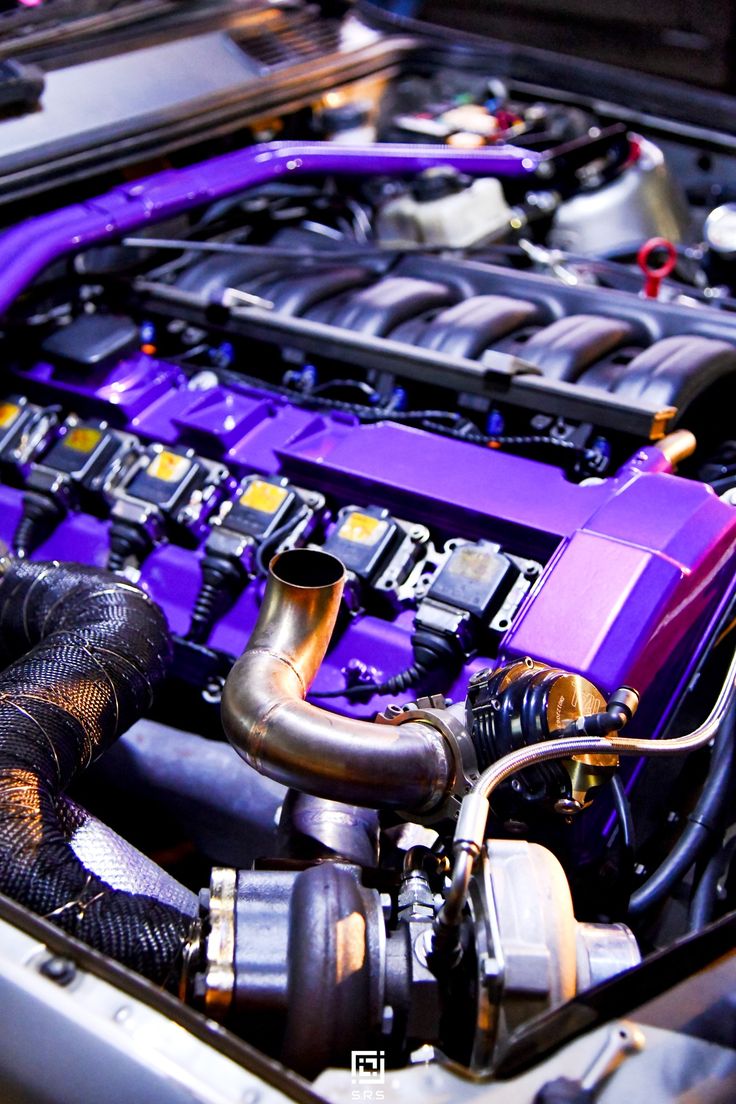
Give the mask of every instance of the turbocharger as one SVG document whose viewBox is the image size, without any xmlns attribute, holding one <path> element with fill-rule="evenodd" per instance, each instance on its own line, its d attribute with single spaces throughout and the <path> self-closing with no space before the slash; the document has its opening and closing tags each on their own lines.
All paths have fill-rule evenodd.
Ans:
<svg viewBox="0 0 736 1104">
<path fill-rule="evenodd" d="M 210 1016 L 221 1020 L 301 1073 L 312 1077 L 329 1065 L 349 1065 L 353 1050 L 383 1051 L 389 1064 L 401 1064 L 418 1047 L 430 1044 L 477 1073 L 489 1071 L 515 1030 L 540 1014 L 641 960 L 633 934 L 623 924 L 597 925 L 577 922 L 563 869 L 548 849 L 522 841 L 498 840 L 486 844 L 472 878 L 460 938 L 463 953 L 449 969 L 436 970 L 432 955 L 434 923 L 441 899 L 442 869 L 432 852 L 418 847 L 393 890 L 383 892 L 363 884 L 361 868 L 327 861 L 300 871 L 215 869 L 209 892 L 203 896 L 204 935 L 198 960 L 193 963 L 192 996 Z"/>
<path fill-rule="evenodd" d="M 338 815 L 341 801 L 380 810 L 391 820 L 432 826 L 436 847 L 411 846 L 400 873 L 392 863 L 368 866 L 344 861 L 350 846 L 305 868 L 216 870 L 202 901 L 202 937 L 189 961 L 191 994 L 206 1010 L 307 1076 L 349 1061 L 352 1051 L 373 1048 L 399 1064 L 418 1046 L 432 1045 L 478 1072 L 489 1070 L 515 1030 L 529 1019 L 639 961 L 637 944 L 626 926 L 578 924 L 565 874 L 553 854 L 537 844 L 497 839 L 462 856 L 467 877 L 448 888 L 447 843 L 462 808 L 479 809 L 465 797 L 491 761 L 582 722 L 600 732 L 621 727 L 635 707 L 633 691 L 608 704 L 587 680 L 526 660 L 481 673 L 471 685 L 467 703 L 445 708 L 444 698 L 426 698 L 406 707 L 392 706 L 376 723 L 337 716 L 304 700 L 332 635 L 344 581 L 344 567 L 334 556 L 315 550 L 294 550 L 274 558 L 258 621 L 245 651 L 227 679 L 222 702 L 223 726 L 239 753 L 258 770 L 304 794 L 312 794 Z M 559 764 L 526 779 L 554 809 L 568 813 L 585 804 L 587 792 L 616 765 L 615 755 Z M 485 817 L 475 813 L 474 835 L 485 837 Z"/>
</svg>

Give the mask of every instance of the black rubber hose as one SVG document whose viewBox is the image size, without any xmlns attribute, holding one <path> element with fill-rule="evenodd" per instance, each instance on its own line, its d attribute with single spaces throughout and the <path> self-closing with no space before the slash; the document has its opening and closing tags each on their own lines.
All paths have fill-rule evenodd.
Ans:
<svg viewBox="0 0 736 1104">
<path fill-rule="evenodd" d="M 736 837 L 732 837 L 730 841 L 714 855 L 710 859 L 706 865 L 692 897 L 688 925 L 688 930 L 692 932 L 699 931 L 713 920 L 718 900 L 718 885 L 727 870 L 736 846 Z"/>
<path fill-rule="evenodd" d="M 709 860 L 704 869 L 691 900 L 688 922 L 688 930 L 693 932 L 701 930 L 712 920 L 717 900 L 718 884 L 723 872 L 723 851 L 721 850 Z"/>
<path fill-rule="evenodd" d="M 80 860 L 70 844 L 68 803 L 62 794 L 76 774 L 143 713 L 150 703 L 154 686 L 163 678 L 171 653 L 170 637 L 163 613 L 142 591 L 105 572 L 79 566 L 0 560 L 0 661 L 7 666 L 0 676 L 0 891 L 59 925 L 66 931 L 158 983 L 173 985 L 192 920 L 184 911 L 151 896 L 114 889 Z"/>
<path fill-rule="evenodd" d="M 688 823 L 671 852 L 650 878 L 633 893 L 628 914 L 633 917 L 641 916 L 657 905 L 661 904 L 708 847 L 718 842 L 721 829 L 720 822 L 729 793 L 735 759 L 734 736 L 736 713 L 732 710 L 724 720 L 715 738 L 713 746 L 711 768 L 696 806 L 687 819 Z"/>
</svg>

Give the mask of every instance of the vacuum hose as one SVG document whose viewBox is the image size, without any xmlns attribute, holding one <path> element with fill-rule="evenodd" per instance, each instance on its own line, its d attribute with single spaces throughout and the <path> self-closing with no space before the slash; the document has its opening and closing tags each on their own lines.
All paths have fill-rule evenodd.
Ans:
<svg viewBox="0 0 736 1104">
<path fill-rule="evenodd" d="M 72 839 L 81 826 L 80 813 L 62 794 L 77 773 L 138 718 L 150 704 L 153 688 L 163 677 L 172 647 L 164 616 L 142 591 L 104 572 L 79 566 L 0 559 L 0 694 L 0 891 L 49 919 L 74 936 L 160 984 L 173 984 L 191 924 L 189 894 L 131 848 L 119 851 L 129 866 L 118 879 L 104 880 L 75 850 Z"/>
</svg>

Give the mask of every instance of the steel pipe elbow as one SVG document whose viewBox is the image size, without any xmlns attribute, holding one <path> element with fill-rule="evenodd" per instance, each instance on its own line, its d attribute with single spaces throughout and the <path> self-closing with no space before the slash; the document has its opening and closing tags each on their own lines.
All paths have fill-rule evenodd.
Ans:
<svg viewBox="0 0 736 1104">
<path fill-rule="evenodd" d="M 428 811 L 444 799 L 454 780 L 453 754 L 439 731 L 421 722 L 391 727 L 339 716 L 304 700 L 326 651 L 336 620 L 345 578 L 344 566 L 337 558 L 317 550 L 291 550 L 273 558 L 259 618 L 245 650 L 227 678 L 222 701 L 222 723 L 227 736 L 240 755 L 258 771 L 286 785 L 320 797 L 371 807 Z"/>
</svg>

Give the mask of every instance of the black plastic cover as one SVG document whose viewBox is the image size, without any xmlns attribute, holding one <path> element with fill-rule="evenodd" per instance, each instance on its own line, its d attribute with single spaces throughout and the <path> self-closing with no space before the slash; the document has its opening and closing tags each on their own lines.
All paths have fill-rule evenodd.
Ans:
<svg viewBox="0 0 736 1104">
<path fill-rule="evenodd" d="M 100 368 L 114 363 L 138 347 L 140 339 L 138 327 L 131 319 L 121 316 L 98 313 L 83 314 L 74 319 L 68 326 L 58 329 L 43 342 L 42 349 L 49 358 L 86 369 Z"/>
</svg>

